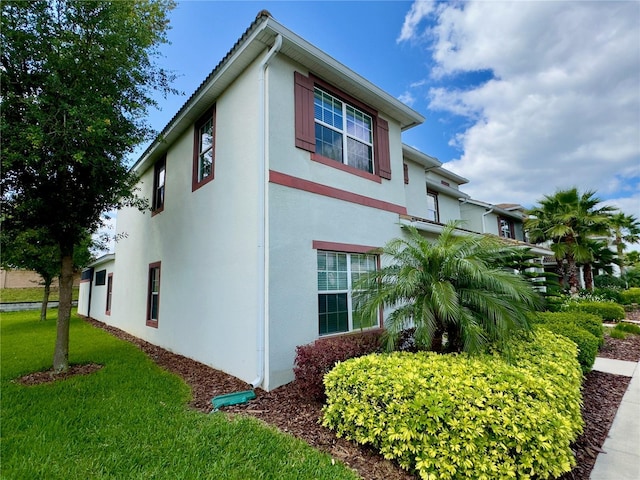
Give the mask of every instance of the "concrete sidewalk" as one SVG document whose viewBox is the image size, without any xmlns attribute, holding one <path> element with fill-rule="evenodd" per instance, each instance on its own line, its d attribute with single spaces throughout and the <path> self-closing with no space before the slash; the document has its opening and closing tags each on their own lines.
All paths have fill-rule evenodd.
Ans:
<svg viewBox="0 0 640 480">
<path fill-rule="evenodd" d="M 592 370 L 632 377 L 626 392 L 622 400 L 602 449 L 605 453 L 598 454 L 594 468 L 591 473 L 590 480 L 640 480 L 640 362 L 634 362 L 608 359 L 597 357 Z"/>
</svg>

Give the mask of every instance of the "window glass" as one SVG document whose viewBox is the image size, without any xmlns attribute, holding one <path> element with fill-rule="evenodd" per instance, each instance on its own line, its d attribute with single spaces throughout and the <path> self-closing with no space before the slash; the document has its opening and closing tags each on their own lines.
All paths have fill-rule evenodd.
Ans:
<svg viewBox="0 0 640 480">
<path fill-rule="evenodd" d="M 213 151 L 212 147 L 213 143 L 213 123 L 212 119 L 208 119 L 200 128 L 199 167 L 199 173 L 198 180 L 201 181 L 210 175 L 212 171 L 213 157 Z"/>
<path fill-rule="evenodd" d="M 372 117 L 356 108 L 341 101 L 319 88 L 315 88 L 314 95 L 314 106 L 316 151 L 318 155 L 334 160 L 373 174 L 373 122 Z"/>
<path fill-rule="evenodd" d="M 427 219 L 432 221 L 439 222 L 439 218 L 438 205 L 437 195 L 429 192 L 427 195 Z"/>
<path fill-rule="evenodd" d="M 159 309 L 160 274 L 160 266 L 151 266 L 149 270 L 149 279 L 148 318 L 147 320 L 155 323 L 158 321 Z"/>
<path fill-rule="evenodd" d="M 356 281 L 366 272 L 375 270 L 377 266 L 376 255 L 356 254 L 322 251 L 317 251 L 317 260 L 319 334 L 323 335 L 342 332 L 374 326 L 370 320 L 367 325 L 353 315 L 352 298 L 352 288 Z"/>
<path fill-rule="evenodd" d="M 95 284 L 96 286 L 100 286 L 105 285 L 106 281 L 106 270 L 100 270 L 95 273 Z"/>
<path fill-rule="evenodd" d="M 154 167 L 154 193 L 152 209 L 155 211 L 162 209 L 164 204 L 165 190 L 166 164 L 166 158 L 163 158 L 157 161 Z"/>
</svg>

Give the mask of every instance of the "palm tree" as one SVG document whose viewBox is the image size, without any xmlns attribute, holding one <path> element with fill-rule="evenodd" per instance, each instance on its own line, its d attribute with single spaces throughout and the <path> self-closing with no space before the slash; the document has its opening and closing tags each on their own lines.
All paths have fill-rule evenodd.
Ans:
<svg viewBox="0 0 640 480">
<path fill-rule="evenodd" d="M 640 239 L 640 223 L 636 217 L 632 215 L 627 215 L 622 212 L 618 212 L 610 217 L 610 234 L 613 239 L 612 242 L 615 246 L 617 251 L 618 259 L 617 263 L 621 274 L 624 274 L 625 260 L 624 250 L 627 244 L 639 243 Z"/>
<path fill-rule="evenodd" d="M 540 201 L 539 205 L 528 211 L 529 218 L 525 222 L 525 228 L 531 241 L 535 243 L 550 241 L 550 248 L 559 264 L 566 262 L 570 292 L 576 295 L 579 285 L 577 263 L 589 263 L 592 259 L 592 253 L 586 245 L 588 239 L 595 236 L 602 236 L 608 234 L 609 220 L 614 209 L 609 206 L 596 207 L 602 201 L 595 196 L 595 191 L 586 191 L 581 195 L 575 187 L 567 190 L 559 190 L 552 196 L 547 195 Z"/>
<path fill-rule="evenodd" d="M 585 289 L 592 291 L 594 286 L 593 277 L 593 271 L 605 270 L 605 273 L 611 274 L 613 270 L 611 265 L 616 262 L 616 253 L 610 249 L 607 241 L 592 239 L 587 239 L 585 242 L 585 248 L 589 250 L 591 257 L 589 261 L 582 263 L 584 276 Z"/>
<path fill-rule="evenodd" d="M 385 324 L 387 349 L 393 349 L 402 331 L 414 326 L 417 346 L 441 352 L 445 333 L 448 351 L 480 352 L 491 344 L 504 348 L 513 333 L 519 330 L 530 330 L 529 322 L 525 314 L 541 305 L 541 298 L 526 280 L 501 267 L 496 260 L 517 256 L 517 247 L 507 245 L 496 237 L 456 235 L 456 222 L 446 225 L 436 241 L 432 242 L 423 237 L 414 227 L 403 226 L 406 237 L 390 241 L 382 250 L 385 266 L 361 279 L 356 288 L 356 312 L 366 318 L 376 318 L 381 309 L 391 309 Z"/>
</svg>

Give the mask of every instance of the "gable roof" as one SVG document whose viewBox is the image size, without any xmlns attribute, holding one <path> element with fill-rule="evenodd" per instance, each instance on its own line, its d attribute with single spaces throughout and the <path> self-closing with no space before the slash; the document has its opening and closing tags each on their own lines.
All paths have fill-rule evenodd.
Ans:
<svg viewBox="0 0 640 480">
<path fill-rule="evenodd" d="M 402 129 L 407 129 L 424 122 L 424 117 L 414 110 L 367 80 L 279 23 L 266 10 L 262 10 L 225 56 L 199 86 L 132 167 L 136 171 L 143 171 L 160 155 L 213 104 L 220 94 L 257 58 L 273 45 L 278 34 L 282 37 L 282 45 L 279 52 L 312 71 L 315 75 L 399 122 Z"/>
</svg>

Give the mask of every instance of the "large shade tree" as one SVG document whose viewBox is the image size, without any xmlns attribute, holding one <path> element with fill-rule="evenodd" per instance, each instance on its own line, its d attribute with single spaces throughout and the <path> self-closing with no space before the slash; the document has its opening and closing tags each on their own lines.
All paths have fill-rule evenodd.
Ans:
<svg viewBox="0 0 640 480">
<path fill-rule="evenodd" d="M 539 203 L 527 212 L 529 216 L 524 225 L 530 240 L 535 243 L 550 242 L 550 249 L 553 251 L 560 270 L 566 264 L 570 292 L 575 295 L 579 288 L 578 263 L 589 263 L 593 261 L 593 252 L 589 247 L 588 241 L 595 236 L 604 236 L 608 235 L 609 220 L 615 209 L 610 206 L 599 206 L 601 200 L 595 196 L 595 191 L 587 191 L 581 194 L 576 187 L 565 190 L 558 190 L 554 195 L 545 195 Z M 559 271 L 560 279 L 564 272 Z"/>
<path fill-rule="evenodd" d="M 6 226 L 18 231 L 43 230 L 58 249 L 60 268 L 60 301 L 57 320 L 57 336 L 53 359 L 54 371 L 62 371 L 68 369 L 69 321 L 71 308 L 74 248 L 81 242 L 87 232 L 94 232 L 101 224 L 100 214 L 126 203 L 143 208 L 146 202 L 135 197 L 136 177 L 127 169 L 126 158 L 140 142 L 150 138 L 151 132 L 145 120 L 148 109 L 156 104 L 152 97 L 155 91 L 170 92 L 171 74 L 158 66 L 159 45 L 166 42 L 167 16 L 174 3 L 168 0 L 105 1 L 4 1 L 1 5 L 0 44 L 2 168 L 1 191 Z"/>
<path fill-rule="evenodd" d="M 435 241 L 428 240 L 412 227 L 403 227 L 406 236 L 390 241 L 382 250 L 385 266 L 364 276 L 355 287 L 356 314 L 374 320 L 382 308 L 390 310 L 385 325 L 388 348 L 393 348 L 404 329 L 414 326 L 416 343 L 423 348 L 441 352 L 445 336 L 447 351 L 482 352 L 490 345 L 505 348 L 513 333 L 530 329 L 526 313 L 541 306 L 541 298 L 524 278 L 503 267 L 509 258 L 515 260 L 522 255 L 517 247 L 507 245 L 496 237 L 461 235 L 456 230 L 456 223 L 449 223 Z"/>
</svg>

